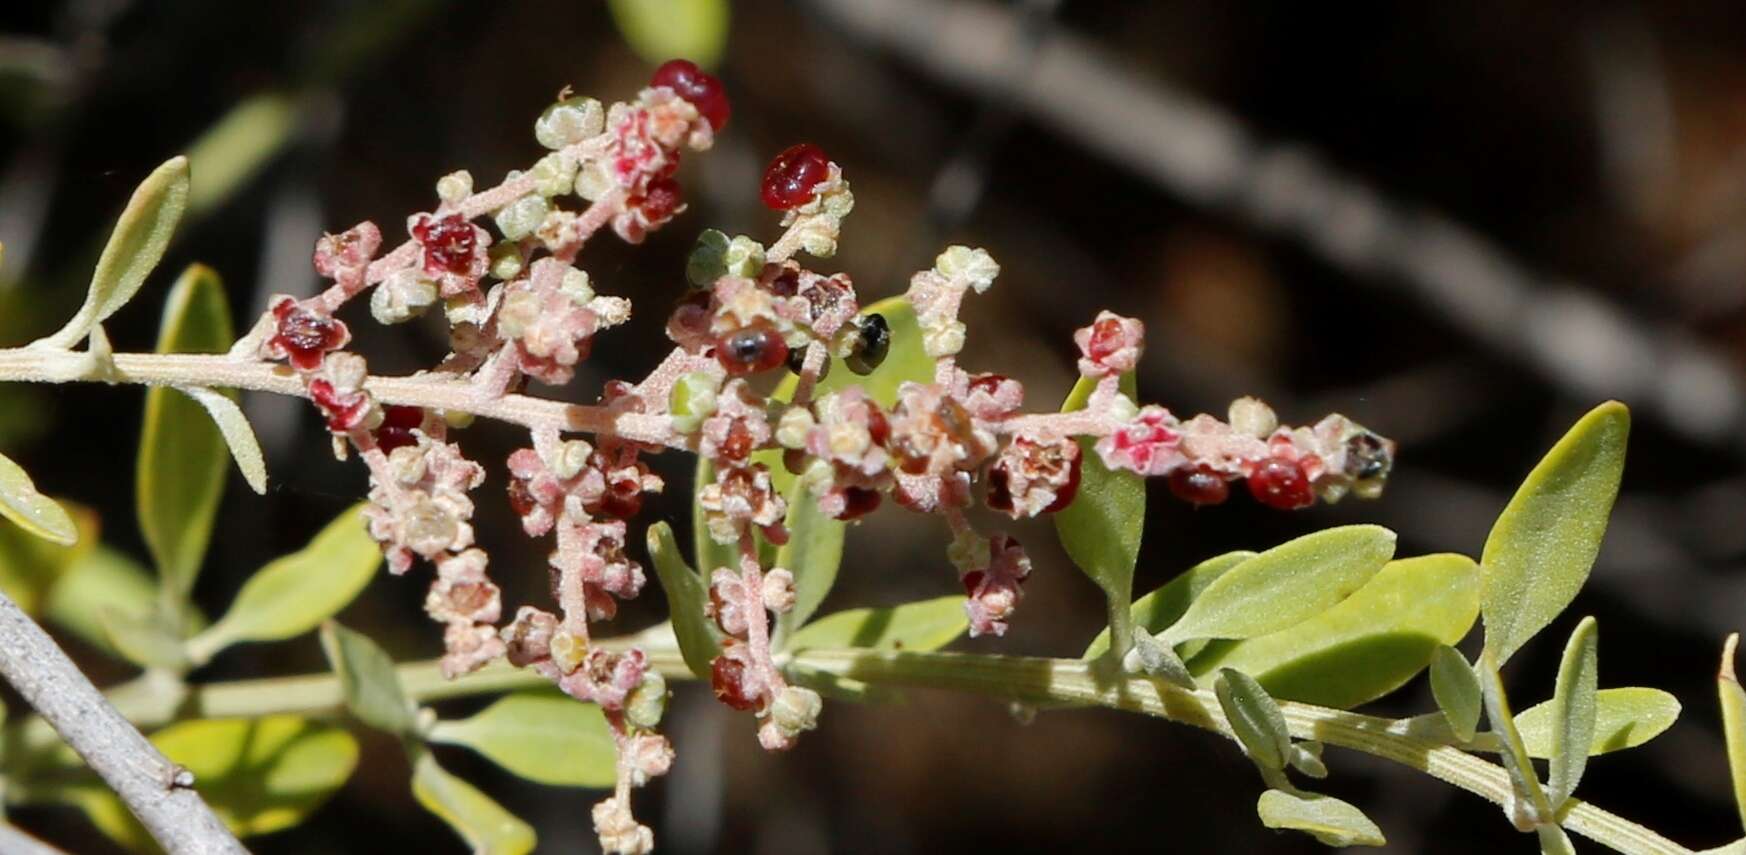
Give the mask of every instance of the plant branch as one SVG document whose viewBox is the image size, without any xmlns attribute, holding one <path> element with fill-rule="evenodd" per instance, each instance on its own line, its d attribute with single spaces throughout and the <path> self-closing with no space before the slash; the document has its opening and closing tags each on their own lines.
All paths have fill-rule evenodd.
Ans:
<svg viewBox="0 0 1746 855">
<path fill-rule="evenodd" d="M 172 855 L 184 853 L 244 853 L 244 849 L 192 788 L 192 775 L 168 760 L 119 712 L 97 690 L 47 634 L 8 597 L 0 593 L 0 672 L 56 731 L 115 792 L 161 846 Z"/>
</svg>

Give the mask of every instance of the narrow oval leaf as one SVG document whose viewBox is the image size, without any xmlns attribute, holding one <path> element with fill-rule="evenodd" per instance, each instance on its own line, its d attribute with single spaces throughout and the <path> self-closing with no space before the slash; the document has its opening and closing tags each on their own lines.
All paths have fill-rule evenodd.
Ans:
<svg viewBox="0 0 1746 855">
<path fill-rule="evenodd" d="M 195 774 L 195 788 L 225 824 L 240 836 L 265 834 L 298 824 L 332 795 L 351 776 L 359 756 L 356 741 L 344 728 L 319 723 L 292 715 L 274 715 L 251 719 L 215 719 L 190 721 L 172 725 L 151 736 L 151 740 L 169 759 Z"/>
<path fill-rule="evenodd" d="M 461 836 L 476 855 L 525 855 L 534 849 L 537 839 L 534 829 L 500 806 L 486 794 L 442 768 L 428 749 L 418 746 L 412 749 L 413 763 L 412 791 L 419 803 L 446 823 Z"/>
<path fill-rule="evenodd" d="M 1538 777 L 1513 713 L 1496 664 L 1488 651 L 1482 651 L 1476 673 L 1481 682 L 1482 694 L 1491 730 L 1501 742 L 1500 760 L 1506 771 L 1515 797 L 1525 803 L 1532 816 L 1552 816 L 1553 809 Z"/>
<path fill-rule="evenodd" d="M 113 647 L 124 658 L 143 668 L 160 668 L 179 672 L 187 670 L 189 662 L 181 634 L 175 631 L 155 609 L 147 609 L 143 616 L 105 608 L 100 616 L 106 636 Z"/>
<path fill-rule="evenodd" d="M 213 627 L 188 642 L 196 661 L 202 661 L 231 643 L 287 639 L 308 632 L 351 602 L 368 583 L 382 559 L 380 548 L 368 534 L 360 504 L 348 509 L 326 526 L 304 549 L 278 559 L 263 567 L 243 586 L 227 613 Z"/>
<path fill-rule="evenodd" d="M 613 735 L 599 707 L 551 692 L 521 692 L 504 697 L 472 717 L 463 720 L 439 722 L 429 734 L 432 741 L 469 747 L 516 775 L 545 785 L 599 788 L 611 787 L 616 779 L 616 751 Z"/>
<path fill-rule="evenodd" d="M 1196 598 L 1214 581 L 1231 569 L 1257 554 L 1249 551 L 1234 551 L 1207 559 L 1179 575 L 1169 582 L 1134 601 L 1130 610 L 1137 631 L 1155 634 L 1162 631 L 1178 620 Z M 1082 659 L 1092 659 L 1104 653 L 1110 645 L 1110 632 L 1106 627 L 1093 640 L 1082 655 Z M 1181 655 L 1191 657 L 1201 649 L 1202 642 L 1190 642 L 1182 646 Z"/>
<path fill-rule="evenodd" d="M 1626 406 L 1610 401 L 1589 412 L 1550 450 L 1524 481 L 1491 530 L 1482 555 L 1482 600 L 1487 650 L 1499 666 L 1568 605 L 1585 582 L 1600 547 L 1623 471 L 1630 421 Z"/>
<path fill-rule="evenodd" d="M 1253 677 L 1231 669 L 1222 669 L 1214 682 L 1215 693 L 1235 735 L 1253 760 L 1267 769 L 1279 771 L 1284 769 L 1292 748 L 1289 732 L 1282 712 L 1277 703 Z"/>
<path fill-rule="evenodd" d="M 85 641 L 108 653 L 117 654 L 101 618 L 107 612 L 138 617 L 146 615 L 157 601 L 157 587 L 150 573 L 134 559 L 108 546 L 99 544 L 72 561 L 45 594 L 42 603 L 42 611 L 50 620 Z M 184 630 L 204 626 L 204 619 L 191 607 L 185 615 Z"/>
<path fill-rule="evenodd" d="M 1735 658 L 1740 634 L 1734 632 L 1726 640 L 1718 676 L 1718 683 L 1725 739 L 1735 800 L 1743 825 L 1746 825 L 1746 695 L 1736 675 Z"/>
<path fill-rule="evenodd" d="M 1306 535 L 1261 553 L 1222 574 L 1189 607 L 1180 620 L 1165 631 L 1162 639 L 1171 645 L 1195 638 L 1243 639 L 1279 631 L 1313 617 L 1356 592 L 1387 564 L 1394 552 L 1396 535 L 1387 529 L 1369 524 L 1334 528 Z"/>
<path fill-rule="evenodd" d="M 410 734 L 415 721 L 415 706 L 404 693 L 392 659 L 369 637 L 330 620 L 323 623 L 320 634 L 323 650 L 341 685 L 343 699 L 348 710 L 366 725 L 397 735 Z"/>
<path fill-rule="evenodd" d="M 646 536 L 648 549 L 659 580 L 667 596 L 673 634 L 686 666 L 700 679 L 711 679 L 711 661 L 721 652 L 713 622 L 704 614 L 708 596 L 705 582 L 683 560 L 670 526 L 663 521 L 650 525 Z"/>
<path fill-rule="evenodd" d="M 1141 543 L 1146 504 L 1145 480 L 1133 473 L 1105 468 L 1090 439 L 1081 439 L 1081 478 L 1079 490 L 1071 504 L 1052 516 L 1061 544 L 1074 564 L 1110 596 L 1125 604 L 1131 598 L 1132 578 Z M 1066 399 L 1061 411 L 1068 412 L 1084 409 L 1097 381 L 1082 377 Z M 1121 391 L 1131 397 L 1135 394 L 1135 379 L 1131 371 L 1121 377 Z"/>
<path fill-rule="evenodd" d="M 28 613 L 35 615 L 40 613 L 49 594 L 75 562 L 96 548 L 98 543 L 99 519 L 91 509 L 72 503 L 64 505 L 77 531 L 76 541 L 69 546 L 37 537 L 16 526 L 0 523 L 0 589 Z"/>
<path fill-rule="evenodd" d="M 1430 680 L 1434 698 L 1457 739 L 1463 743 L 1471 742 L 1475 737 L 1482 706 L 1481 688 L 1472 666 L 1460 652 L 1444 644 L 1435 650 L 1430 666 Z"/>
<path fill-rule="evenodd" d="M 228 396 L 220 392 L 201 387 L 177 387 L 177 390 L 189 396 L 203 407 L 219 430 L 232 458 L 251 489 L 259 495 L 264 495 L 267 481 L 264 457 L 251 427 L 238 405 Z"/>
<path fill-rule="evenodd" d="M 198 399 L 188 400 L 171 389 L 158 386 L 147 392 L 136 470 L 136 509 L 141 532 L 163 584 L 179 602 L 186 599 L 193 587 L 208 545 L 225 484 L 225 441 Z M 166 301 L 156 346 L 157 353 L 224 353 L 235 339 L 230 312 L 221 281 L 213 271 L 201 265 L 191 265 L 176 282 Z"/>
<path fill-rule="evenodd" d="M 797 481 L 788 493 L 788 511 L 786 525 L 790 538 L 789 542 L 778 549 L 773 566 L 787 569 L 794 577 L 795 602 L 791 610 L 777 617 L 776 634 L 783 648 L 795 629 L 806 624 L 834 585 L 843 555 L 846 525 L 823 515 L 804 483 Z"/>
<path fill-rule="evenodd" d="M 1309 793 L 1290 793 L 1276 789 L 1269 789 L 1260 796 L 1256 810 L 1267 828 L 1297 830 L 1312 834 L 1319 842 L 1332 847 L 1361 846 L 1381 846 L 1387 843 L 1380 829 L 1359 809 L 1334 797 Z"/>
<path fill-rule="evenodd" d="M 4 455 L 0 455 L 0 514 L 30 534 L 57 544 L 72 545 L 77 541 L 78 531 L 70 514 L 57 503 L 38 492 L 25 470 Z"/>
<path fill-rule="evenodd" d="M 692 505 L 693 556 L 701 578 L 707 580 L 714 569 L 721 567 L 739 568 L 739 556 L 736 545 L 716 543 L 709 532 L 705 512 L 697 497 L 703 488 L 714 482 L 715 476 L 713 465 L 700 454 L 695 472 Z"/>
<path fill-rule="evenodd" d="M 1658 736 L 1675 722 L 1682 707 L 1674 696 L 1662 690 L 1640 687 L 1599 689 L 1594 696 L 1595 722 L 1588 753 L 1593 756 L 1636 747 Z M 1548 701 L 1530 708 L 1516 716 L 1516 724 L 1530 756 L 1545 759 L 1553 757 L 1553 734 L 1555 714 L 1552 702 Z"/>
<path fill-rule="evenodd" d="M 1242 641 L 1214 642 L 1187 664 L 1205 688 L 1216 669 L 1228 667 L 1253 676 L 1276 698 L 1347 710 L 1395 691 L 1427 667 L 1439 646 L 1452 644 L 1465 637 L 1478 618 L 1478 570 L 1473 560 L 1457 555 L 1432 555 L 1390 562 L 1357 592 L 1322 612 L 1287 629 Z"/>
<path fill-rule="evenodd" d="M 729 6 L 727 0 L 609 0 L 608 7 L 619 30 L 630 47 L 646 62 L 656 65 L 673 58 L 686 58 L 705 68 L 713 68 L 719 60 L 728 38 Z"/>
<path fill-rule="evenodd" d="M 883 608 L 862 608 L 833 613 L 803 627 L 794 636 L 788 648 L 795 651 L 811 648 L 867 648 L 921 652 L 937 650 L 959 637 L 968 627 L 963 597 L 955 595 Z"/>
<path fill-rule="evenodd" d="M 1554 808 L 1560 807 L 1576 788 L 1583 774 L 1596 727 L 1597 655 L 1598 638 L 1595 618 L 1587 617 L 1581 621 L 1568 642 L 1557 677 L 1550 712 L 1551 735 L 1548 795 Z"/>
<path fill-rule="evenodd" d="M 178 156 L 161 165 L 139 185 L 120 217 L 100 257 L 84 304 L 65 327 L 33 345 L 65 349 L 74 345 L 131 299 L 160 260 L 184 210 L 189 189 L 188 159 Z"/>
</svg>

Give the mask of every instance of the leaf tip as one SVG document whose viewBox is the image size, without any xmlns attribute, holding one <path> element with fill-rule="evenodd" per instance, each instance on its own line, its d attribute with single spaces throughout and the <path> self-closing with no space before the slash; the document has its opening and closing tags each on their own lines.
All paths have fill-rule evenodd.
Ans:
<svg viewBox="0 0 1746 855">
<path fill-rule="evenodd" d="M 1736 652 L 1739 640 L 1739 632 L 1729 634 L 1725 641 L 1718 674 L 1718 680 L 1724 680 L 1738 684 L 1735 667 Z"/>
</svg>

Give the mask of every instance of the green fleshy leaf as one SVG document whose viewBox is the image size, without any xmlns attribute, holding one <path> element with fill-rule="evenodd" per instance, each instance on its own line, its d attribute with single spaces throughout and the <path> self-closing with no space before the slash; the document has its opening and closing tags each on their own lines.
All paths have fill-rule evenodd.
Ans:
<svg viewBox="0 0 1746 855">
<path fill-rule="evenodd" d="M 124 658 L 144 668 L 160 668 L 179 672 L 187 670 L 190 663 L 180 633 L 169 623 L 169 619 L 151 609 L 143 616 L 110 610 L 104 610 L 100 616 L 105 633 L 114 649 Z"/>
<path fill-rule="evenodd" d="M 160 386 L 148 391 L 136 470 L 136 507 L 141 532 L 169 596 L 178 603 L 187 600 L 205 556 L 225 484 L 225 441 L 200 402 Z M 222 283 L 211 269 L 193 264 L 179 277 L 166 301 L 156 348 L 157 353 L 222 353 L 234 342 L 234 331 Z"/>
<path fill-rule="evenodd" d="M 598 788 L 612 787 L 616 778 L 616 758 L 614 737 L 599 707 L 551 692 L 523 692 L 505 696 L 479 713 L 465 720 L 439 722 L 431 732 L 431 741 L 469 747 L 518 776 L 547 785 Z"/>
<path fill-rule="evenodd" d="M 1444 554 L 1391 561 L 1354 594 L 1317 615 L 1278 632 L 1241 641 L 1215 641 L 1187 664 L 1203 687 L 1210 685 L 1215 669 L 1228 667 L 1253 676 L 1276 698 L 1342 709 L 1352 708 L 1397 690 L 1428 666 L 1437 647 L 1457 642 L 1467 634 L 1478 617 L 1478 571 L 1473 561 L 1461 555 Z"/>
<path fill-rule="evenodd" d="M 1510 781 L 1515 797 L 1525 803 L 1533 816 L 1550 817 L 1554 810 L 1540 782 L 1513 713 L 1496 664 L 1488 651 L 1483 651 L 1476 673 L 1480 680 L 1488 720 L 1492 732 L 1502 743 L 1500 758 Z"/>
<path fill-rule="evenodd" d="M 142 619 L 154 611 L 158 586 L 149 571 L 131 557 L 105 545 L 97 545 L 70 563 L 60 577 L 44 595 L 41 608 L 45 616 L 84 641 L 104 651 L 118 655 L 103 624 L 103 614 L 116 614 Z M 185 630 L 204 622 L 191 609 L 183 626 Z"/>
<path fill-rule="evenodd" d="M 1569 605 L 1587 578 L 1600 546 L 1623 472 L 1630 421 L 1625 405 L 1610 401 L 1589 412 L 1553 447 L 1524 481 L 1491 530 L 1482 555 L 1482 601 L 1487 649 L 1498 667 Z"/>
<path fill-rule="evenodd" d="M 1380 829 L 1358 808 L 1334 797 L 1308 793 L 1292 793 L 1270 788 L 1259 797 L 1257 812 L 1267 828 L 1297 830 L 1313 835 L 1320 842 L 1331 847 L 1362 846 L 1381 846 L 1387 843 Z"/>
<path fill-rule="evenodd" d="M 1267 769 L 1279 771 L 1284 769 L 1292 747 L 1290 736 L 1283 714 L 1277 703 L 1253 677 L 1231 669 L 1222 669 L 1214 681 L 1215 693 L 1232 730 L 1248 755 L 1258 764 Z"/>
<path fill-rule="evenodd" d="M 834 585 L 843 555 L 846 525 L 825 516 L 804 484 L 797 481 L 788 494 L 787 526 L 790 541 L 778 549 L 774 559 L 774 566 L 787 569 L 794 577 L 795 601 L 792 610 L 777 617 L 775 634 L 779 650 L 784 649 L 794 630 L 806 624 Z"/>
<path fill-rule="evenodd" d="M 609 0 L 607 5 L 618 28 L 627 43 L 646 62 L 654 66 L 674 58 L 687 58 L 703 68 L 713 68 L 720 59 L 728 39 L 730 8 L 728 0 Z"/>
<path fill-rule="evenodd" d="M 258 495 L 265 495 L 267 479 L 264 457 L 251 426 L 235 401 L 226 393 L 202 387 L 177 387 L 177 391 L 191 398 L 203 407 L 218 429 L 231 456 L 250 488 Z"/>
<path fill-rule="evenodd" d="M 323 650 L 340 683 L 345 704 L 348 710 L 366 725 L 396 735 L 405 735 L 413 731 L 416 715 L 415 706 L 405 694 L 391 657 L 366 635 L 349 629 L 335 621 L 329 620 L 322 624 L 320 635 Z"/>
<path fill-rule="evenodd" d="M 29 614 L 39 614 L 49 594 L 73 564 L 97 547 L 99 527 L 98 516 L 89 509 L 73 503 L 63 504 L 76 529 L 76 541 L 69 546 L 37 537 L 16 526 L 0 524 L 0 589 Z"/>
<path fill-rule="evenodd" d="M 1354 525 L 1330 529 L 1300 537 L 1255 556 L 1224 573 L 1195 599 L 1178 622 L 1166 629 L 1160 639 L 1170 645 L 1197 638 L 1243 639 L 1264 635 L 1294 626 L 1324 611 L 1356 592 L 1385 566 L 1393 554 L 1396 538 L 1393 532 L 1374 525 Z"/>
<path fill-rule="evenodd" d="M 716 543 L 709 531 L 704 510 L 697 497 L 705 487 L 714 482 L 715 478 L 714 468 L 707 459 L 699 455 L 694 480 L 692 508 L 693 538 L 693 554 L 699 574 L 706 582 L 714 569 L 724 567 L 737 571 L 740 566 L 737 545 Z"/>
<path fill-rule="evenodd" d="M 658 577 L 667 596 L 673 633 L 687 667 L 700 679 L 710 679 L 712 661 L 720 652 L 717 630 L 705 613 L 708 597 L 708 584 L 683 560 L 670 526 L 663 521 L 650 526 L 647 532 L 647 545 Z"/>
<path fill-rule="evenodd" d="M 252 719 L 210 719 L 177 723 L 153 735 L 150 740 L 171 760 L 194 773 L 196 790 L 225 824 L 239 836 L 265 834 L 298 824 L 331 796 L 351 776 L 358 759 L 358 744 L 344 728 L 315 722 L 295 715 L 274 715 Z"/>
<path fill-rule="evenodd" d="M 464 780 L 449 773 L 439 765 L 429 750 L 421 746 L 410 748 L 413 768 L 412 792 L 419 803 L 446 823 L 461 836 L 476 855 L 525 855 L 534 849 L 537 839 L 534 829 L 499 805 L 487 795 Z"/>
<path fill-rule="evenodd" d="M 194 660 L 203 662 L 228 645 L 239 642 L 283 640 L 312 630 L 348 604 L 363 590 L 382 561 L 381 550 L 368 533 L 360 504 L 348 509 L 326 526 L 304 549 L 271 562 L 255 574 L 242 588 L 226 614 L 214 626 L 188 642 Z"/>
<path fill-rule="evenodd" d="M 139 185 L 120 217 L 96 267 L 85 302 L 72 319 L 60 331 L 32 345 L 64 349 L 73 346 L 131 299 L 160 260 L 184 210 L 189 192 L 189 170 L 187 158 L 178 156 L 161 165 Z"/>
<path fill-rule="evenodd" d="M 1460 652 L 1444 644 L 1435 650 L 1430 667 L 1430 681 L 1434 697 L 1452 732 L 1461 743 L 1473 742 L 1483 705 L 1480 684 L 1472 666 Z"/>
<path fill-rule="evenodd" d="M 1597 722 L 1597 631 L 1595 618 L 1587 617 L 1581 621 L 1569 640 L 1562 660 L 1550 709 L 1551 739 L 1549 760 L 1548 795 L 1554 808 L 1562 806 L 1576 788 L 1585 769 Z"/>
<path fill-rule="evenodd" d="M 1668 729 L 1677 719 L 1682 707 L 1675 697 L 1662 690 L 1639 687 L 1599 689 L 1594 695 L 1595 721 L 1588 754 L 1593 756 L 1636 747 L 1649 741 Z M 1517 715 L 1515 721 L 1530 756 L 1545 759 L 1553 757 L 1553 733 L 1556 716 L 1552 700 L 1530 708 Z"/>
<path fill-rule="evenodd" d="M 0 455 L 0 514 L 33 536 L 62 545 L 73 545 L 77 540 L 78 530 L 71 516 L 62 506 L 38 492 L 25 470 L 4 455 Z"/>
<path fill-rule="evenodd" d="M 1081 437 L 1081 478 L 1078 493 L 1069 505 L 1052 516 L 1060 542 L 1074 564 L 1105 593 L 1112 632 L 1131 643 L 1131 627 L 1125 625 L 1131 614 L 1132 580 L 1141 545 L 1146 504 L 1145 480 L 1133 473 L 1108 469 L 1094 450 L 1095 442 Z M 1062 413 L 1083 410 L 1098 383 L 1092 378 L 1080 378 L 1062 406 Z M 1119 379 L 1120 391 L 1131 398 L 1137 396 L 1134 373 L 1129 371 Z"/>
<path fill-rule="evenodd" d="M 937 650 L 961 636 L 969 626 L 962 596 L 954 595 L 883 608 L 860 608 L 833 613 L 803 627 L 793 636 L 789 649 L 796 651 L 812 648 L 865 648 L 922 652 Z"/>
<path fill-rule="evenodd" d="M 1178 621 L 1189 606 L 1209 585 L 1231 569 L 1257 554 L 1249 551 L 1234 551 L 1204 560 L 1160 587 L 1134 601 L 1130 610 L 1137 631 L 1156 634 Z M 1093 640 L 1082 655 L 1082 659 L 1091 660 L 1107 651 L 1110 643 L 1110 631 L 1106 627 Z M 1192 657 L 1204 647 L 1204 641 L 1191 641 L 1182 645 L 1178 653 L 1185 657 Z"/>
<path fill-rule="evenodd" d="M 1746 695 L 1736 675 L 1735 656 L 1740 634 L 1734 632 L 1726 641 L 1717 680 L 1732 785 L 1736 804 L 1743 826 L 1746 826 Z"/>
</svg>

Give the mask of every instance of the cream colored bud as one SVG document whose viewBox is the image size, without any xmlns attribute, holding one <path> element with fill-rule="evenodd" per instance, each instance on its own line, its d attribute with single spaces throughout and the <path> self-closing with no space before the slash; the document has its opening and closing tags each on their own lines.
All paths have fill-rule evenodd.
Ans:
<svg viewBox="0 0 1746 855">
<path fill-rule="evenodd" d="M 559 479 L 567 479 L 575 477 L 586 466 L 593 451 L 592 445 L 582 440 L 565 440 L 556 450 L 548 464 Z"/>
<path fill-rule="evenodd" d="M 1272 408 L 1263 402 L 1253 397 L 1243 397 L 1232 401 L 1228 411 L 1228 422 L 1235 433 L 1263 440 L 1271 435 L 1279 425 L 1278 419 Z"/>
<path fill-rule="evenodd" d="M 934 269 L 943 276 L 973 288 L 979 294 L 987 291 L 1000 271 L 999 266 L 985 250 L 957 245 L 948 248 L 936 258 Z"/>
<path fill-rule="evenodd" d="M 590 278 L 586 271 L 573 267 L 569 267 L 564 272 L 560 282 L 559 290 L 567 296 L 577 305 L 585 305 L 597 295 L 591 285 Z"/>
<path fill-rule="evenodd" d="M 1110 417 L 1123 422 L 1130 421 L 1137 417 L 1140 410 L 1133 400 L 1126 395 L 1117 393 L 1110 401 L 1107 411 Z"/>
<path fill-rule="evenodd" d="M 579 167 L 574 183 L 574 190 L 577 195 L 588 201 L 598 201 L 618 186 L 608 171 L 604 163 L 598 160 L 587 160 Z"/>
<path fill-rule="evenodd" d="M 459 523 L 452 514 L 427 498 L 420 498 L 406 513 L 403 538 L 407 547 L 417 553 L 428 558 L 436 555 L 449 548 L 459 534 Z"/>
<path fill-rule="evenodd" d="M 931 316 L 922 322 L 923 346 L 927 355 L 936 359 L 956 355 L 964 348 L 966 337 L 966 326 L 961 322 L 952 318 L 937 316 Z"/>
<path fill-rule="evenodd" d="M 540 301 L 533 293 L 523 290 L 516 290 L 506 296 L 498 313 L 498 330 L 504 336 L 512 339 L 521 337 L 538 321 L 540 313 Z"/>
<path fill-rule="evenodd" d="M 472 194 L 474 187 L 474 179 L 467 170 L 458 170 L 439 179 L 436 185 L 436 191 L 439 198 L 446 204 L 455 204 L 465 199 Z"/>
<path fill-rule="evenodd" d="M 540 145 L 552 149 L 560 149 L 577 143 L 599 134 L 603 130 L 605 118 L 602 106 L 598 100 L 585 97 L 576 97 L 562 100 L 548 107 L 535 121 L 535 136 Z"/>
<path fill-rule="evenodd" d="M 376 286 L 371 295 L 370 304 L 372 316 L 379 322 L 386 325 L 400 323 L 421 315 L 436 302 L 438 295 L 436 285 L 413 268 L 405 268 L 392 274 Z"/>
<path fill-rule="evenodd" d="M 390 471 L 397 482 L 407 487 L 422 481 L 427 471 L 425 450 L 418 445 L 396 447 L 388 456 Z"/>
<path fill-rule="evenodd" d="M 794 578 L 791 572 L 783 568 L 774 568 L 764 576 L 761 595 L 765 608 L 778 614 L 788 613 L 793 607 L 796 599 L 794 587 Z"/>
<path fill-rule="evenodd" d="M 763 245 L 746 236 L 736 236 L 729 243 L 723 257 L 726 275 L 748 278 L 756 277 L 762 270 L 766 262 L 766 251 Z"/>
<path fill-rule="evenodd" d="M 549 644 L 550 656 L 554 664 L 565 674 L 572 673 L 582 664 L 588 653 L 588 646 L 585 642 L 562 628 L 553 633 Z"/>
<path fill-rule="evenodd" d="M 787 449 L 799 449 L 805 445 L 807 435 L 816 423 L 812 415 L 805 407 L 790 407 L 780 417 L 775 435 L 778 444 Z"/>
<path fill-rule="evenodd" d="M 543 223 L 550 212 L 550 207 L 546 198 L 537 194 L 528 194 L 512 202 L 496 212 L 493 219 L 495 224 L 507 241 L 518 241 L 534 233 Z"/>
<path fill-rule="evenodd" d="M 573 187 L 577 170 L 577 162 L 554 152 L 535 163 L 529 174 L 535 179 L 536 192 L 541 196 L 550 197 L 569 193 Z"/>
<path fill-rule="evenodd" d="M 489 265 L 488 270 L 491 276 L 504 281 L 513 279 L 522 272 L 525 262 L 519 246 L 506 240 L 493 244 L 489 249 Z"/>
<path fill-rule="evenodd" d="M 829 449 L 834 456 L 846 458 L 855 458 L 865 453 L 872 445 L 871 433 L 865 426 L 849 422 L 835 422 L 828 428 L 827 441 Z"/>
<path fill-rule="evenodd" d="M 788 686 L 779 691 L 770 706 L 770 720 L 789 734 L 795 734 L 815 728 L 822 709 L 822 700 L 816 691 L 797 686 Z"/>
</svg>

